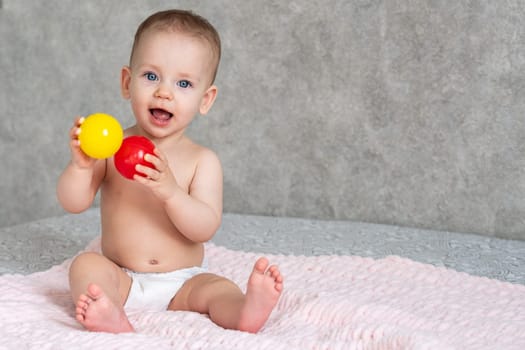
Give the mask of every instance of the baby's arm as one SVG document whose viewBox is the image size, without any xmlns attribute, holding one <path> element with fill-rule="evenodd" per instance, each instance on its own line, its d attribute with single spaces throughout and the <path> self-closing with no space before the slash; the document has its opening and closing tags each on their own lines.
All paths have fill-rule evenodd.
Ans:
<svg viewBox="0 0 525 350">
<path fill-rule="evenodd" d="M 90 207 L 93 201 L 104 176 L 105 170 L 105 160 L 97 160 L 89 157 L 80 149 L 78 140 L 79 128 L 85 119 L 78 117 L 75 122 L 74 126 L 70 129 L 70 140 L 71 160 L 59 178 L 57 186 L 57 196 L 60 203 L 65 210 L 74 213 L 82 212 Z"/>
<path fill-rule="evenodd" d="M 200 154 L 197 166 L 187 193 L 177 183 L 167 164 L 167 159 L 156 149 L 156 157 L 146 156 L 146 160 L 154 164 L 155 169 L 138 165 L 137 169 L 149 177 L 135 176 L 135 180 L 142 183 L 150 188 L 164 204 L 166 212 L 181 234 L 193 242 L 205 242 L 211 239 L 219 227 L 222 219 L 223 181 L 222 168 L 219 160 L 215 153 L 208 149 L 203 149 Z"/>
</svg>

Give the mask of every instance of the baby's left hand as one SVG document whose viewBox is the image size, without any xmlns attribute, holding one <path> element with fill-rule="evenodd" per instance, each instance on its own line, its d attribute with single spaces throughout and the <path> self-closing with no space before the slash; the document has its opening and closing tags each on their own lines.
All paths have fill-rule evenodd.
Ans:
<svg viewBox="0 0 525 350">
<path fill-rule="evenodd" d="M 138 182 L 150 188 L 155 195 L 162 201 L 169 199 L 174 193 L 178 185 L 176 180 L 169 166 L 166 158 L 162 152 L 156 147 L 154 151 L 155 155 L 147 154 L 144 156 L 144 160 L 152 164 L 154 166 L 152 167 L 137 164 L 135 170 L 145 175 L 135 174 L 133 179 Z"/>
</svg>

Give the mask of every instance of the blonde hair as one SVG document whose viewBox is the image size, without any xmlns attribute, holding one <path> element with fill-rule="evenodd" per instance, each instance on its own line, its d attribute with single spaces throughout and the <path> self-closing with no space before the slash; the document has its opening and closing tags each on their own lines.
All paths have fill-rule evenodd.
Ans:
<svg viewBox="0 0 525 350">
<path fill-rule="evenodd" d="M 208 43 L 213 53 L 213 60 L 214 68 L 211 82 L 213 85 L 217 72 L 221 55 L 221 43 L 219 35 L 215 28 L 204 18 L 189 11 L 173 9 L 158 12 L 153 14 L 144 20 L 139 26 L 135 35 L 130 58 L 130 66 L 133 59 L 133 56 L 139 43 L 143 33 L 151 29 L 162 31 L 167 31 L 178 32 L 194 36 L 198 38 L 203 39 Z"/>
</svg>

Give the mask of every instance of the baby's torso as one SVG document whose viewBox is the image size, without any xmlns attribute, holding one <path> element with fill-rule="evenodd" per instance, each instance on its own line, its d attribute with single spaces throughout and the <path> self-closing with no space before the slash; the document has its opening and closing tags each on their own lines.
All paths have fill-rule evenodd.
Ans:
<svg viewBox="0 0 525 350">
<path fill-rule="evenodd" d="M 203 258 L 204 249 L 202 244 L 191 242 L 180 233 L 170 220 L 164 209 L 163 205 L 152 193 L 149 189 L 140 184 L 122 177 L 115 168 L 112 159 L 108 159 L 106 176 L 101 189 L 102 247 L 103 253 L 119 265 L 134 271 L 143 272 L 165 272 L 193 266 L 200 266 Z M 173 168 L 171 159 L 170 165 L 180 187 L 188 192 L 191 182 L 192 169 L 180 168 L 178 172 Z"/>
</svg>

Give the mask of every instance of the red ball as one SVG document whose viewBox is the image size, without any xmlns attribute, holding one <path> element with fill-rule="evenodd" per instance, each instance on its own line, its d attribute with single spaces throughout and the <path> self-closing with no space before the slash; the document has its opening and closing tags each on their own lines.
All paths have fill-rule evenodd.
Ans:
<svg viewBox="0 0 525 350">
<path fill-rule="evenodd" d="M 144 174 L 140 173 L 135 170 L 136 165 L 139 164 L 151 167 L 154 165 L 144 160 L 144 156 L 147 154 L 154 154 L 155 145 L 148 139 L 142 136 L 129 136 L 124 139 L 120 148 L 114 155 L 114 165 L 121 175 L 131 180 L 135 174 L 144 176 Z"/>
</svg>

